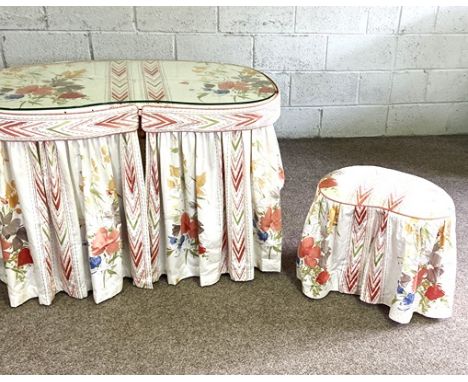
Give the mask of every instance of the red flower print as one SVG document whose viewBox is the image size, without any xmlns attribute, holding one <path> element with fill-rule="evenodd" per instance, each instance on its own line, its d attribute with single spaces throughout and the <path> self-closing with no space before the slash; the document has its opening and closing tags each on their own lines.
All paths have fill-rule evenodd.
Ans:
<svg viewBox="0 0 468 382">
<path fill-rule="evenodd" d="M 181 216 L 180 233 L 183 234 L 189 232 L 190 228 L 190 218 L 187 212 L 184 212 Z"/>
<path fill-rule="evenodd" d="M 264 86 L 259 89 L 259 93 L 270 93 L 274 92 L 274 89 L 272 87 Z"/>
<path fill-rule="evenodd" d="M 325 270 L 321 272 L 320 272 L 316 278 L 316 282 L 321 285 L 323 285 L 329 280 L 330 276 L 330 274 Z"/>
<path fill-rule="evenodd" d="M 199 222 L 195 219 L 194 219 L 190 221 L 190 225 L 189 230 L 188 232 L 190 237 L 193 239 L 197 237 L 198 237 L 199 228 L 198 223 Z"/>
<path fill-rule="evenodd" d="M 3 261 L 5 262 L 8 261 L 10 254 L 10 253 L 8 250 L 11 248 L 12 244 L 7 241 L 3 239 L 1 239 L 1 245 Z"/>
<path fill-rule="evenodd" d="M 421 285 L 422 281 L 426 275 L 427 273 L 427 269 L 426 267 L 422 267 L 418 272 L 415 277 L 413 281 L 413 291 L 417 291 L 415 290 Z"/>
<path fill-rule="evenodd" d="M 260 229 L 265 232 L 270 228 L 277 231 L 281 230 L 282 226 L 281 217 L 281 209 L 279 208 L 275 208 L 274 210 L 270 207 L 269 207 L 266 212 L 264 216 L 261 219 L 260 225 Z"/>
<path fill-rule="evenodd" d="M 198 252 L 201 256 L 202 254 L 206 253 L 206 248 L 204 246 L 200 245 L 199 244 Z"/>
<path fill-rule="evenodd" d="M 429 300 L 433 301 L 444 296 L 446 294 L 445 293 L 438 284 L 434 284 L 427 288 L 425 295 Z"/>
<path fill-rule="evenodd" d="M 231 81 L 226 81 L 218 84 L 218 88 L 221 90 L 227 90 L 232 89 L 235 85 L 235 83 Z"/>
<path fill-rule="evenodd" d="M 77 92 L 67 92 L 60 95 L 59 98 L 65 99 L 69 99 L 84 98 L 85 96 L 84 94 Z"/>
<path fill-rule="evenodd" d="M 105 252 L 108 254 L 112 254 L 116 252 L 120 249 L 120 233 L 117 229 L 109 230 L 104 227 L 101 227 L 96 234 L 91 246 L 93 256 L 98 256 Z"/>
<path fill-rule="evenodd" d="M 197 220 L 198 219 L 190 219 L 189 213 L 185 212 L 181 215 L 180 234 L 183 234 L 181 235 L 188 233 L 189 237 L 193 239 L 198 237 L 199 231 L 199 224 Z"/>
<path fill-rule="evenodd" d="M 18 267 L 29 264 L 33 264 L 33 260 L 31 256 L 29 248 L 23 248 L 19 251 L 17 262 L 18 260 Z"/>
<path fill-rule="evenodd" d="M 240 91 L 248 91 L 249 89 L 249 87 L 247 83 L 243 82 L 237 82 L 235 83 L 234 84 L 233 89 Z"/>
<path fill-rule="evenodd" d="M 47 95 L 52 93 L 53 92 L 53 88 L 45 86 L 40 86 L 42 87 L 38 87 L 31 92 L 32 94 L 39 95 Z"/>
<path fill-rule="evenodd" d="M 32 93 L 41 87 L 37 86 L 39 85 L 30 85 L 17 89 L 16 92 L 18 94 L 23 94 Z"/>
<path fill-rule="evenodd" d="M 319 246 L 315 245 L 314 239 L 311 237 L 305 237 L 301 242 L 298 252 L 299 257 L 304 259 L 305 264 L 309 267 L 315 267 L 318 263 L 318 259 L 320 258 L 321 250 Z"/>
<path fill-rule="evenodd" d="M 304 262 L 306 265 L 307 266 L 312 268 L 316 266 L 318 263 L 318 259 L 312 256 L 308 256 L 304 258 Z"/>
<path fill-rule="evenodd" d="M 326 188 L 336 187 L 337 185 L 337 183 L 335 179 L 330 177 L 331 178 L 326 178 L 322 180 L 319 184 L 319 189 Z"/>
</svg>

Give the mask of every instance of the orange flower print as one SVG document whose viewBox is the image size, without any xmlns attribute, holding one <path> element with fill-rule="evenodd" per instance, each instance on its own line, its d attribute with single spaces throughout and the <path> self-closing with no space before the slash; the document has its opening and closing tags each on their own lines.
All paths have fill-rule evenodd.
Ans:
<svg viewBox="0 0 468 382">
<path fill-rule="evenodd" d="M 419 286 L 421 285 L 422 281 L 427 274 L 427 269 L 426 267 L 422 267 L 418 272 L 415 277 L 413 281 L 413 291 L 416 291 Z"/>
<path fill-rule="evenodd" d="M 284 182 L 285 178 L 285 176 L 284 169 L 282 168 L 280 168 L 278 173 L 280 180 Z"/>
<path fill-rule="evenodd" d="M 17 89 L 16 92 L 18 94 L 23 94 L 44 95 L 48 95 L 53 93 L 53 88 L 48 86 L 29 85 L 31 86 L 27 86 Z"/>
<path fill-rule="evenodd" d="M 53 93 L 53 88 L 46 86 L 42 86 L 40 87 L 39 87 L 32 92 L 32 94 L 37 95 L 48 95 Z"/>
<path fill-rule="evenodd" d="M 445 231 L 445 222 L 440 228 L 438 232 L 438 239 L 440 248 L 443 248 L 445 245 L 446 238 Z"/>
<path fill-rule="evenodd" d="M 229 90 L 235 87 L 235 82 L 231 81 L 226 81 L 218 84 L 218 88 L 221 90 Z"/>
<path fill-rule="evenodd" d="M 198 237 L 199 231 L 199 224 L 197 219 L 190 219 L 189 213 L 185 212 L 181 215 L 180 231 L 180 235 L 181 233 L 182 235 L 187 233 L 190 238 L 194 239 Z"/>
<path fill-rule="evenodd" d="M 62 73 L 62 77 L 63 76 L 66 78 L 71 79 L 76 78 L 80 76 L 86 72 L 86 69 L 79 69 L 81 70 L 70 71 L 66 71 Z"/>
<path fill-rule="evenodd" d="M 66 99 L 71 99 L 82 98 L 87 97 L 83 94 L 78 92 L 67 92 L 60 95 L 59 98 Z"/>
<path fill-rule="evenodd" d="M 234 89 L 239 91 L 244 92 L 248 91 L 249 89 L 248 83 L 238 81 L 240 82 L 235 82 L 233 88 Z"/>
<path fill-rule="evenodd" d="M 93 256 L 98 256 L 103 253 L 112 254 L 117 252 L 120 248 L 120 231 L 115 229 L 111 230 L 106 229 L 105 227 L 101 227 L 97 232 L 91 246 Z"/>
<path fill-rule="evenodd" d="M 319 184 L 319 189 L 326 188 L 336 187 L 337 185 L 337 183 L 335 179 L 330 177 L 322 180 L 321 181 Z"/>
<path fill-rule="evenodd" d="M 23 87 L 17 89 L 16 92 L 18 94 L 25 94 L 32 93 L 38 89 L 40 87 L 37 85 L 31 85 Z"/>
<path fill-rule="evenodd" d="M 274 88 L 266 86 L 264 86 L 259 89 L 259 93 L 272 93 L 274 92 Z"/>
<path fill-rule="evenodd" d="M 298 256 L 304 259 L 305 264 L 309 267 L 313 267 L 317 265 L 321 254 L 321 250 L 319 246 L 316 245 L 314 239 L 311 237 L 305 237 L 301 242 L 298 252 Z"/>
<path fill-rule="evenodd" d="M 14 208 L 18 205 L 19 201 L 19 200 L 16 188 L 15 182 L 13 179 L 11 182 L 7 182 L 6 185 L 6 190 L 5 195 L 7 200 L 10 207 L 10 208 Z"/>
<path fill-rule="evenodd" d="M 199 230 L 198 221 L 195 219 L 194 219 L 190 221 L 190 222 L 188 234 L 189 234 L 190 238 L 194 239 L 198 237 Z"/>
<path fill-rule="evenodd" d="M 282 226 L 281 217 L 281 209 L 279 208 L 275 208 L 274 210 L 270 207 L 269 207 L 265 214 L 261 219 L 260 225 L 260 229 L 265 232 L 270 228 L 277 231 L 281 230 Z"/>
</svg>

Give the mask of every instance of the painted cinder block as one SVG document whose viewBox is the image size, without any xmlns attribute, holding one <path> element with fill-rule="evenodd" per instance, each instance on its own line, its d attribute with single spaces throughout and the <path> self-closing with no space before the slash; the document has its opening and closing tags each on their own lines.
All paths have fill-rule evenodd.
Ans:
<svg viewBox="0 0 468 382">
<path fill-rule="evenodd" d="M 389 36 L 370 35 L 366 36 L 354 35 L 336 35 L 328 37 L 328 50 L 326 68 L 329 70 L 387 70 L 391 69 L 395 52 L 395 37 Z"/>
<path fill-rule="evenodd" d="M 323 72 L 321 73 L 293 73 L 291 83 L 291 105 L 297 106 L 318 105 L 326 105 L 355 104 L 357 101 L 357 93 L 358 73 L 345 73 Z"/>
<path fill-rule="evenodd" d="M 133 7 L 103 6 L 84 7 L 74 6 L 69 6 L 65 7 L 59 6 L 51 7 L 46 7 L 49 27 L 49 30 L 67 30 L 98 31 L 102 30 L 113 31 L 130 31 L 134 30 L 133 21 Z"/>
<path fill-rule="evenodd" d="M 174 46 L 172 36 L 164 34 L 125 32 L 120 33 L 104 32 L 100 32 L 91 34 L 94 57 L 96 60 L 119 59 L 174 59 Z"/>
<path fill-rule="evenodd" d="M 239 36 L 211 34 L 186 35 L 176 35 L 177 53 L 177 58 L 183 60 L 207 61 L 222 62 L 250 66 L 252 66 L 252 38 L 249 36 Z"/>
<path fill-rule="evenodd" d="M 401 69 L 440 68 L 456 68 L 468 65 L 468 36 L 464 36 L 456 35 L 452 36 L 448 35 L 405 35 L 398 37 L 398 48 L 396 60 L 396 67 Z"/>
<path fill-rule="evenodd" d="M 437 7 L 413 6 L 403 6 L 402 8 L 399 32 L 403 34 L 406 33 L 434 33 L 434 28 L 437 11 Z"/>
<path fill-rule="evenodd" d="M 468 33 L 468 7 L 464 6 L 454 6 L 452 7 L 439 7 L 437 18 L 437 21 L 435 27 L 435 31 L 439 33 Z"/>
<path fill-rule="evenodd" d="M 46 29 L 46 16 L 42 7 L 26 6 L 2 6 L 0 9 L 0 29 L 15 30 L 42 30 Z"/>
<path fill-rule="evenodd" d="M 279 119 L 275 124 L 275 129 L 278 137 L 281 138 L 291 139 L 316 137 L 319 133 L 320 119 L 320 108 L 302 107 L 283 107 L 281 110 L 281 115 Z"/>
<path fill-rule="evenodd" d="M 4 32 L 4 37 L 3 46 L 6 62 L 8 66 L 15 65 L 41 63 L 47 63 L 59 61 L 88 60 L 91 58 L 89 48 L 89 39 L 87 33 L 79 32 L 74 33 L 68 32 L 60 32 L 12 31 L 10 32 Z"/>
<path fill-rule="evenodd" d="M 369 11 L 367 29 L 367 33 L 380 33 L 393 34 L 398 31 L 398 25 L 400 13 L 400 7 L 394 6 L 390 7 L 378 6 L 373 7 L 369 7 Z"/>
<path fill-rule="evenodd" d="M 326 36 L 317 36 L 311 35 L 307 36 L 293 35 L 289 36 L 285 35 L 275 35 L 273 36 L 265 35 L 255 37 L 255 50 L 254 65 L 258 68 L 270 70 L 286 70 L 290 71 L 299 70 L 319 70 L 324 69 L 325 64 L 326 40 Z"/>
<path fill-rule="evenodd" d="M 215 32 L 217 29 L 217 18 L 216 7 L 197 7 L 183 6 L 177 7 L 166 6 L 162 7 L 136 7 L 136 20 L 137 28 L 142 31 L 171 32 L 182 32 L 186 33 L 195 32 Z"/>
<path fill-rule="evenodd" d="M 348 106 L 344 107 L 323 107 L 322 123 L 320 133 L 320 137 L 346 137 L 383 136 L 385 133 L 387 110 L 387 106 Z"/>
<path fill-rule="evenodd" d="M 294 7 L 279 7 L 243 6 L 238 6 L 234 7 L 219 7 L 219 28 L 221 32 L 236 33 L 285 33 L 294 31 Z"/>
<path fill-rule="evenodd" d="M 290 82 L 290 77 L 289 73 L 279 72 L 266 72 L 264 73 L 268 76 L 276 83 L 280 90 L 281 98 L 281 106 L 285 106 L 289 105 Z"/>
<path fill-rule="evenodd" d="M 358 103 L 363 104 L 387 104 L 389 99 L 390 92 L 391 86 L 391 72 L 364 72 L 360 74 L 359 87 L 359 96 Z"/>
<path fill-rule="evenodd" d="M 455 103 L 450 106 L 448 119 L 447 124 L 447 134 L 468 134 L 468 103 Z"/>
<path fill-rule="evenodd" d="M 417 105 L 390 105 L 387 124 L 387 135 L 398 135 L 402 136 L 411 135 L 434 135 L 446 133 L 446 127 L 450 109 L 447 104 L 421 104 Z"/>
<path fill-rule="evenodd" d="M 367 21 L 367 9 L 364 7 L 357 7 L 335 6 L 331 7 L 325 6 L 310 6 L 308 7 L 297 7 L 296 22 L 296 32 L 321 33 L 365 33 Z"/>
<path fill-rule="evenodd" d="M 425 99 L 425 95 L 427 83 L 427 73 L 424 71 L 414 71 L 394 72 L 393 77 L 390 103 L 408 103 L 423 102 Z"/>
<path fill-rule="evenodd" d="M 448 71 L 437 70 L 429 72 L 429 76 L 427 90 L 427 101 L 432 102 L 463 101 L 468 101 L 468 70 L 460 70 Z"/>
</svg>

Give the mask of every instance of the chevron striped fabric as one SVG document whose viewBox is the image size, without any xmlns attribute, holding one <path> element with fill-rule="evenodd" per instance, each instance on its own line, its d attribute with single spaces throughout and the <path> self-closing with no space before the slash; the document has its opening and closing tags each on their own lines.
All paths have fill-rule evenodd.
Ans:
<svg viewBox="0 0 468 382">
<path fill-rule="evenodd" d="M 279 149 L 272 125 L 252 130 L 202 133 L 182 132 L 148 133 L 147 158 L 147 192 L 149 196 L 149 218 L 154 266 L 154 281 L 166 273 L 169 284 L 176 284 L 182 279 L 199 275 L 201 285 L 210 285 L 218 281 L 221 275 L 227 272 L 234 281 L 245 281 L 253 279 L 255 266 L 264 271 L 280 272 L 282 234 L 280 200 L 280 193 L 284 179 Z"/>
<path fill-rule="evenodd" d="M 1 71 L 0 128 L 0 280 L 7 284 L 11 306 L 17 306 L 32 298 L 38 298 L 41 304 L 51 304 L 56 294 L 62 291 L 75 298 L 85 298 L 91 290 L 97 304 L 121 292 L 124 277 L 131 277 L 136 287 L 149 288 L 164 274 L 172 285 L 185 278 L 198 276 L 202 286 L 214 284 L 225 272 L 235 281 L 253 280 L 255 266 L 263 271 L 280 271 L 282 235 L 280 197 L 284 176 L 279 149 L 273 125 L 279 116 L 280 102 L 276 86 L 261 73 L 248 68 L 202 63 L 176 63 L 146 60 L 58 64 L 44 67 L 26 67 Z M 145 146 L 140 147 L 139 134 L 146 134 Z M 105 78 L 104 86 L 94 86 L 97 78 Z M 226 81 L 227 72 L 234 76 L 235 81 Z M 199 105 L 190 105 L 192 100 L 198 100 Z M 205 82 L 213 76 L 213 84 Z"/>
<path fill-rule="evenodd" d="M 456 262 L 455 208 L 452 200 L 446 192 L 434 184 L 422 178 L 389 169 L 371 166 L 354 166 L 335 171 L 322 178 L 318 185 L 315 197 L 306 219 L 297 257 L 297 276 L 302 282 L 303 293 L 308 297 L 316 299 L 325 297 L 330 291 L 359 295 L 360 300 L 374 304 L 384 304 L 390 307 L 389 315 L 391 319 L 400 323 L 409 323 L 414 312 L 433 318 L 451 317 L 455 286 Z"/>
</svg>

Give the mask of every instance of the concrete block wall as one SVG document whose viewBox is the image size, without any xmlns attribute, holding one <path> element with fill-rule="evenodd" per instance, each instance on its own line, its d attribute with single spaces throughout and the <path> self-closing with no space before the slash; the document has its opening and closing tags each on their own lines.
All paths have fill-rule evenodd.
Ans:
<svg viewBox="0 0 468 382">
<path fill-rule="evenodd" d="M 278 136 L 288 138 L 311 137 L 338 137 L 407 135 L 468 134 L 468 7 L 341 7 L 305 7 L 274 7 L 0 7 L 0 68 L 14 65 L 68 60 L 137 59 L 150 58 L 219 61 L 252 66 L 268 73 L 281 86 L 283 114 L 276 125 Z"/>
</svg>

